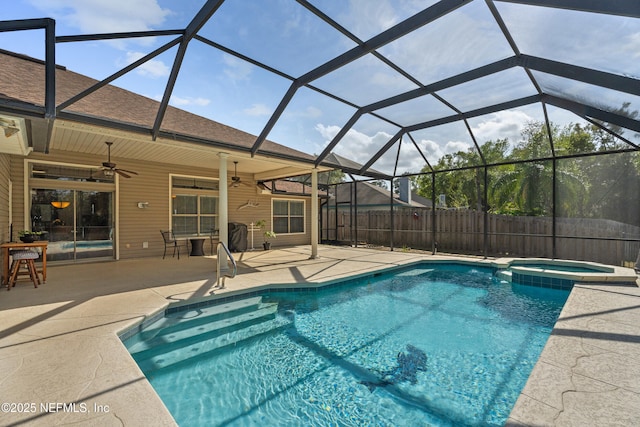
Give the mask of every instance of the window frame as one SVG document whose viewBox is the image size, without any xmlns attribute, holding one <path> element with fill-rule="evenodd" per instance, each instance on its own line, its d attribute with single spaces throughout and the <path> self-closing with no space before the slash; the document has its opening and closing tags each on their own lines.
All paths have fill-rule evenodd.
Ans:
<svg viewBox="0 0 640 427">
<path fill-rule="evenodd" d="M 287 232 L 275 232 L 279 235 L 301 235 L 306 234 L 306 220 L 307 216 L 306 207 L 306 199 L 286 198 L 272 198 L 271 202 L 271 222 L 273 231 L 275 231 L 275 219 L 286 217 L 283 215 L 276 215 L 275 202 L 287 202 Z M 302 216 L 295 215 L 294 218 L 302 218 L 302 231 L 291 231 L 291 202 L 302 203 Z"/>
<path fill-rule="evenodd" d="M 201 219 L 204 217 L 213 218 L 213 223 L 219 227 L 220 208 L 219 201 L 219 190 L 210 190 L 202 188 L 194 189 L 190 189 L 182 187 L 174 187 L 174 178 L 184 178 L 204 181 L 220 181 L 216 178 L 198 176 L 193 176 L 170 174 L 169 183 L 169 227 L 176 235 L 183 236 L 209 236 L 212 230 L 201 230 Z M 177 196 L 196 197 L 196 213 L 174 214 L 174 200 Z M 187 234 L 177 233 L 174 229 L 174 217 L 189 218 L 196 218 L 196 233 Z M 217 213 L 211 214 L 201 213 L 201 197 L 211 197 L 217 199 Z"/>
</svg>

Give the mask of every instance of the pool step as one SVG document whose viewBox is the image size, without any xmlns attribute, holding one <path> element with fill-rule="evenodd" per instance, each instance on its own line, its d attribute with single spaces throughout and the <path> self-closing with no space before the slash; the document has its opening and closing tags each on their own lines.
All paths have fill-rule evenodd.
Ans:
<svg viewBox="0 0 640 427">
<path fill-rule="evenodd" d="M 416 267 L 409 270 L 400 272 L 395 274 L 395 276 L 410 276 L 408 277 L 415 276 L 419 276 L 425 274 L 431 273 L 436 270 L 434 269 L 436 268 L 420 268 Z"/>
<path fill-rule="evenodd" d="M 146 373 L 183 362 L 230 345 L 235 345 L 242 341 L 272 331 L 290 322 L 276 318 L 277 304 L 273 303 L 259 303 L 247 312 L 247 306 L 241 307 L 235 307 L 229 312 L 222 312 L 183 321 L 157 333 L 152 337 L 129 348 L 130 352 L 142 370 Z M 208 323 L 202 320 L 209 319 Z"/>
<path fill-rule="evenodd" d="M 262 297 L 254 297 L 237 301 L 233 301 L 223 304 L 175 312 L 167 315 L 162 319 L 155 323 L 150 327 L 145 328 L 137 337 L 138 344 L 128 345 L 130 351 L 134 352 L 145 348 L 146 342 L 157 336 L 167 335 L 216 321 L 237 316 L 244 313 L 249 313 L 254 311 L 261 307 L 262 301 Z"/>
<path fill-rule="evenodd" d="M 132 354 L 141 354 L 147 351 L 152 350 L 160 346 L 166 347 L 170 345 L 180 346 L 186 340 L 191 340 L 195 338 L 201 339 L 208 334 L 218 334 L 222 332 L 227 328 L 241 326 L 247 324 L 269 320 L 273 318 L 277 309 L 277 304 L 261 304 L 248 308 L 235 309 L 231 312 L 216 313 L 212 315 L 202 315 L 192 319 L 187 318 L 178 323 L 155 332 L 152 336 L 144 337 L 142 341 L 131 347 L 129 349 Z"/>
<path fill-rule="evenodd" d="M 509 270 L 499 270 L 493 275 L 496 277 L 509 283 L 513 282 L 512 281 L 512 272 Z"/>
</svg>

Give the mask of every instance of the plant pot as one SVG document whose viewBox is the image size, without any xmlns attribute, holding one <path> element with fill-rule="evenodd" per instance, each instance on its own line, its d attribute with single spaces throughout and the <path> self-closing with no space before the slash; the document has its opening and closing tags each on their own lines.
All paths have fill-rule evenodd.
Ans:
<svg viewBox="0 0 640 427">
<path fill-rule="evenodd" d="M 269 242 L 263 242 L 263 246 L 264 250 L 269 250 L 270 248 L 271 243 Z"/>
<path fill-rule="evenodd" d="M 25 243 L 32 243 L 38 240 L 38 236 L 36 235 L 22 235 L 24 236 L 20 236 L 20 240 Z"/>
</svg>

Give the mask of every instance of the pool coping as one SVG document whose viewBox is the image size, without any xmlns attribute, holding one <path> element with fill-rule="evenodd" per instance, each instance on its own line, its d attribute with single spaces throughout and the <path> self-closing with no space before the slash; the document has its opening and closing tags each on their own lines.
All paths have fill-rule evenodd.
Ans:
<svg viewBox="0 0 640 427">
<path fill-rule="evenodd" d="M 48 266 L 48 282 L 36 290 L 23 284 L 3 294 L 0 300 L 0 313 L 3 323 L 0 333 L 0 357 L 5 373 L 0 382 L 0 391 L 12 402 L 84 404 L 110 407 L 108 412 L 73 412 L 62 410 L 32 413 L 3 413 L 3 423 L 10 425 L 48 426 L 53 425 L 176 425 L 174 420 L 121 341 L 117 334 L 161 313 L 175 300 L 181 304 L 200 300 L 215 286 L 211 258 L 191 256 L 191 259 L 146 259 L 101 263 Z M 535 365 L 544 367 L 539 377 L 532 374 L 509 419 L 513 425 L 572 425 L 566 419 L 579 419 L 592 408 L 603 408 L 609 420 L 615 420 L 618 414 L 640 418 L 640 392 L 628 383 L 640 384 L 638 340 L 632 341 L 640 336 L 640 291 L 637 286 L 625 287 L 610 284 L 575 285 L 561 316 L 568 327 L 585 330 L 584 337 L 566 336 L 566 324 L 560 324 L 560 333 L 554 335 L 543 351 L 547 358 Z M 268 281 L 278 281 L 283 287 L 303 281 L 331 283 L 346 277 L 361 276 L 393 266 L 401 266 L 422 261 L 490 264 L 498 260 L 442 254 L 435 255 L 397 251 L 390 252 L 371 248 L 350 248 L 320 245 L 318 259 L 310 259 L 310 246 L 276 248 L 266 252 L 259 251 L 243 254 L 241 275 L 227 282 L 227 290 L 215 290 L 216 298 L 247 293 L 260 288 Z M 607 372 L 618 394 L 586 393 L 549 370 L 549 366 L 565 369 L 576 378 L 590 378 L 601 384 L 600 372 Z M 579 348 L 596 349 L 617 356 L 616 362 L 576 368 L 576 340 Z M 607 346 L 593 345 L 593 334 L 608 334 L 603 341 Z M 562 406 L 545 397 L 551 387 L 562 402 Z M 631 337 L 632 348 L 619 337 Z M 608 407 L 616 409 L 614 414 L 606 413 Z"/>
</svg>

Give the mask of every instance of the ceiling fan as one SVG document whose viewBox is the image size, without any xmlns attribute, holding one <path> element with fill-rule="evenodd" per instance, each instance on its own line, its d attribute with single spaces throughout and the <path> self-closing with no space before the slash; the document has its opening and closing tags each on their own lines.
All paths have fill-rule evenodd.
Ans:
<svg viewBox="0 0 640 427">
<path fill-rule="evenodd" d="M 111 146 L 113 142 L 106 141 L 105 143 L 108 148 L 108 160 L 102 163 L 102 169 L 105 176 L 112 176 L 116 173 L 125 178 L 129 178 L 132 176 L 129 174 L 138 175 L 137 172 L 121 169 L 117 168 L 115 163 L 111 163 L 110 152 Z"/>
<path fill-rule="evenodd" d="M 243 185 L 249 185 L 249 184 L 242 182 L 240 177 L 238 176 L 237 175 L 237 167 L 238 161 L 234 161 L 234 176 L 231 177 L 231 182 L 229 185 L 229 187 L 237 188 L 238 187 L 242 184 Z"/>
</svg>

